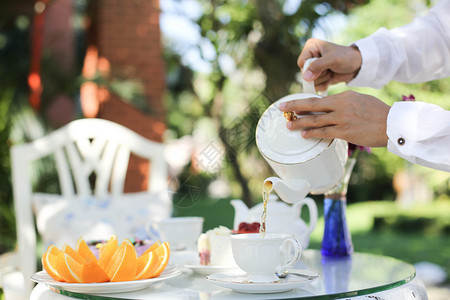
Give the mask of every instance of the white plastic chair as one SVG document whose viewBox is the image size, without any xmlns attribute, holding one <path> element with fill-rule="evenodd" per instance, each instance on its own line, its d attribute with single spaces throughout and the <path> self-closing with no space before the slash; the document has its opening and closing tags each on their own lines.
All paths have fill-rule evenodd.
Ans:
<svg viewBox="0 0 450 300">
<path fill-rule="evenodd" d="M 39 139 L 27 144 L 13 146 L 11 150 L 12 162 L 12 175 L 17 232 L 17 248 L 16 255 L 7 254 L 10 259 L 0 259 L 0 271 L 7 269 L 6 265 L 14 259 L 18 264 L 17 271 L 1 275 L 6 300 L 14 299 L 28 299 L 34 284 L 29 278 L 36 272 L 36 240 L 34 216 L 35 216 L 38 233 L 43 236 L 44 251 L 50 242 L 60 246 L 64 241 L 73 247 L 80 236 L 86 239 L 107 239 L 113 233 L 118 234 L 118 238 L 132 237 L 138 227 L 149 221 L 167 218 L 172 215 L 172 203 L 167 189 L 168 171 L 163 144 L 151 141 L 120 125 L 103 119 L 79 119 Z M 54 158 L 62 195 L 38 194 L 33 191 L 30 173 L 30 163 L 49 156 Z M 131 153 L 150 161 L 148 191 L 136 193 L 124 193 L 124 184 L 127 172 L 129 159 Z M 91 189 L 90 178 L 92 172 L 96 174 L 95 186 Z"/>
</svg>

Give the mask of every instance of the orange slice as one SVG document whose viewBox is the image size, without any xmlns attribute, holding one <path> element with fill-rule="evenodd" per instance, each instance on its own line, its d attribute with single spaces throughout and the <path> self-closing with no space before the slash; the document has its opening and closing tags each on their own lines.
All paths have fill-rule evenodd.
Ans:
<svg viewBox="0 0 450 300">
<path fill-rule="evenodd" d="M 111 282 L 123 281 L 127 281 L 134 280 L 135 278 L 137 266 L 137 259 L 136 255 L 135 248 L 127 243 L 122 243 L 120 247 L 117 249 L 111 262 L 110 268 L 107 273 L 110 278 Z"/>
<path fill-rule="evenodd" d="M 72 283 L 82 283 L 83 265 L 79 263 L 69 255 L 62 252 L 57 255 L 57 268 L 58 272 L 63 279 L 67 282 Z"/>
<path fill-rule="evenodd" d="M 162 244 L 158 241 L 153 244 L 140 255 L 142 256 L 154 250 L 160 246 Z"/>
<path fill-rule="evenodd" d="M 76 261 L 81 264 L 83 264 L 86 260 L 87 259 L 82 256 L 76 251 L 73 248 L 66 244 L 65 243 L 62 249 L 63 252 L 69 255 Z"/>
<path fill-rule="evenodd" d="M 60 276 L 58 271 L 57 268 L 57 257 L 60 252 L 62 251 L 55 246 L 54 245 L 50 245 L 46 252 L 43 255 L 41 260 L 44 269 L 47 273 L 50 276 L 57 281 L 64 281 L 64 279 Z"/>
<path fill-rule="evenodd" d="M 85 240 L 80 237 L 77 242 L 76 247 L 76 252 L 78 252 L 83 258 L 92 260 L 93 261 L 97 261 L 97 259 L 95 255 L 94 255 L 85 241 Z"/>
<path fill-rule="evenodd" d="M 125 243 L 129 245 L 134 247 L 134 246 L 130 239 L 127 238 L 123 240 L 122 243 Z"/>
<path fill-rule="evenodd" d="M 156 249 L 151 252 L 157 255 L 160 261 L 160 264 L 153 275 L 152 274 L 151 278 L 159 276 L 163 271 L 166 267 L 168 263 L 170 254 L 170 246 L 168 242 L 165 242 L 162 244 Z"/>
<path fill-rule="evenodd" d="M 108 242 L 99 249 L 99 258 L 98 262 L 101 268 L 106 271 L 107 274 L 109 271 L 109 267 L 111 260 L 119 246 L 118 245 L 117 235 L 113 235 L 108 241 Z"/>
<path fill-rule="evenodd" d="M 156 271 L 160 265 L 161 262 L 159 256 L 152 252 L 148 253 L 140 256 L 137 260 L 137 265 L 136 280 L 147 279 L 152 277 L 156 272 Z"/>
<path fill-rule="evenodd" d="M 109 277 L 106 273 L 99 265 L 96 261 L 91 261 L 93 260 L 88 259 L 83 266 L 82 277 L 82 278 L 83 283 L 98 283 L 111 281 Z"/>
<path fill-rule="evenodd" d="M 102 245 L 99 249 L 99 260 L 101 256 L 104 255 L 106 249 L 110 248 L 108 247 L 114 247 L 112 248 L 117 249 L 118 247 L 118 240 L 116 235 L 112 235 L 108 241 Z"/>
</svg>

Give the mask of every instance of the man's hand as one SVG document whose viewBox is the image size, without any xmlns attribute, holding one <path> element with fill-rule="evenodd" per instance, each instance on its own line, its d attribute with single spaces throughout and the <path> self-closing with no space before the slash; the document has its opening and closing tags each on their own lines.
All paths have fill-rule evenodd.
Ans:
<svg viewBox="0 0 450 300">
<path fill-rule="evenodd" d="M 303 116 L 286 123 L 289 129 L 301 129 L 303 137 L 307 138 L 311 137 L 328 138 L 339 138 L 360 146 L 377 147 L 387 146 L 388 138 L 386 132 L 387 117 L 390 109 L 390 107 L 379 99 L 369 95 L 362 94 L 352 91 L 347 91 L 342 93 L 322 98 L 311 98 L 295 100 L 279 104 L 280 110 L 285 111 L 294 111 Z M 309 114 L 311 111 L 319 114 Z"/>
<path fill-rule="evenodd" d="M 349 82 L 357 75 L 362 63 L 362 57 L 357 47 L 353 46 L 342 46 L 316 39 L 309 39 L 306 43 L 298 59 L 297 65 L 301 68 L 303 68 L 305 61 L 310 58 L 315 57 L 318 59 L 311 63 L 307 71 L 303 70 L 303 78 L 308 81 L 313 80 L 317 91 L 325 91 L 330 84 L 335 84 L 341 82 Z"/>
</svg>

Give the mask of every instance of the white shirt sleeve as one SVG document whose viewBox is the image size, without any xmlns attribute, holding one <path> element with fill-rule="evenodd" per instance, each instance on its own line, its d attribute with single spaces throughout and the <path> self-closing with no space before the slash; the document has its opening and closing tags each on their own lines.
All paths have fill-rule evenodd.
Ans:
<svg viewBox="0 0 450 300">
<path fill-rule="evenodd" d="M 393 153 L 413 163 L 444 171 L 450 172 L 450 111 L 447 111 L 436 105 L 422 102 L 414 102 L 407 101 L 403 102 L 396 102 L 390 110 L 387 120 L 388 150 Z"/>
<path fill-rule="evenodd" d="M 360 86 L 380 88 L 393 80 L 409 83 L 414 83 L 428 81 L 443 78 L 450 76 L 450 0 L 442 0 L 433 7 L 426 16 L 417 18 L 411 23 L 402 27 L 390 30 L 382 28 L 370 36 L 355 42 L 362 56 L 362 64 L 358 75 L 347 84 L 351 86 Z"/>
<path fill-rule="evenodd" d="M 358 75 L 347 84 L 351 86 L 362 86 L 380 88 L 392 80 L 409 83 L 423 82 L 443 78 L 450 76 L 450 0 L 442 0 L 432 8 L 427 15 L 418 18 L 408 25 L 392 30 L 382 28 L 370 36 L 355 43 L 362 55 L 362 64 Z M 389 151 L 414 163 L 445 171 L 450 172 L 450 112 L 432 104 L 420 102 L 396 102 L 390 110 L 387 121 L 388 149 Z"/>
</svg>

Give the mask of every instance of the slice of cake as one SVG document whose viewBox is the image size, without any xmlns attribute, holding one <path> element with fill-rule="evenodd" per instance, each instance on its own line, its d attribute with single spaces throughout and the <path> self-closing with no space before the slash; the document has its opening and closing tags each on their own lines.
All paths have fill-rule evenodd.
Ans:
<svg viewBox="0 0 450 300">
<path fill-rule="evenodd" d="M 210 230 L 200 235 L 197 242 L 199 255 L 200 259 L 200 264 L 203 265 L 221 266 L 226 265 L 234 265 L 235 263 L 232 252 L 230 238 L 231 230 L 224 226 L 220 226 Z"/>
</svg>

